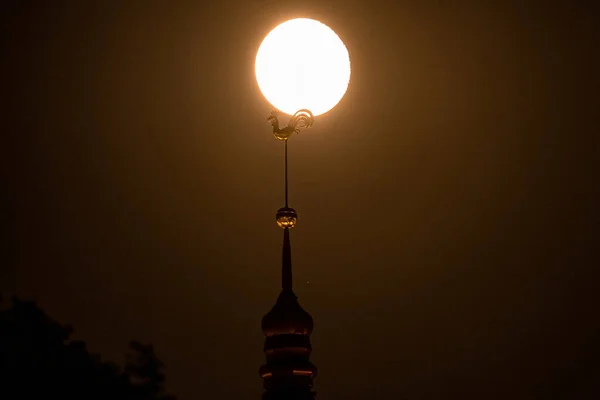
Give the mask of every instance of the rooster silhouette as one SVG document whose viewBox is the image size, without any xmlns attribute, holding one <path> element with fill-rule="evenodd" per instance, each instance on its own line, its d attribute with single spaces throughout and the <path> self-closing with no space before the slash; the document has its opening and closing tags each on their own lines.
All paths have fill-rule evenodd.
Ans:
<svg viewBox="0 0 600 400">
<path fill-rule="evenodd" d="M 274 108 L 267 119 L 273 127 L 273 133 L 276 138 L 280 140 L 286 140 L 294 133 L 298 134 L 301 128 L 308 128 L 313 125 L 314 117 L 311 111 L 307 109 L 302 109 L 294 113 L 286 127 L 280 128 L 278 119 L 279 111 Z"/>
</svg>

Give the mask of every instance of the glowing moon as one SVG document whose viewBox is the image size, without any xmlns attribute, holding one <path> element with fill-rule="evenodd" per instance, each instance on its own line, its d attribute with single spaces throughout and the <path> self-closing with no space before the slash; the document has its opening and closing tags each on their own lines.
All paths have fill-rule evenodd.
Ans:
<svg viewBox="0 0 600 400">
<path fill-rule="evenodd" d="M 346 92 L 350 78 L 350 63 L 348 50 L 337 34 L 327 26 L 316 20 L 300 18 L 287 21 L 274 28 L 264 39 L 258 50 L 255 63 L 256 78 L 261 92 L 274 107 L 290 115 L 301 109 L 308 109 L 316 116 L 327 112 L 337 105 Z"/>
</svg>

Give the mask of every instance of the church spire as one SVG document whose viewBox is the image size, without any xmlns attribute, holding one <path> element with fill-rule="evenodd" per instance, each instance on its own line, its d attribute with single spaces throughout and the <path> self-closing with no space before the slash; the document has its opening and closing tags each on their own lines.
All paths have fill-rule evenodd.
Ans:
<svg viewBox="0 0 600 400">
<path fill-rule="evenodd" d="M 282 257 L 282 291 L 293 291 L 292 265 L 291 260 L 291 250 L 289 228 L 284 228 L 283 246 Z"/>
<path fill-rule="evenodd" d="M 275 136 L 284 142 L 285 174 L 285 206 L 278 210 L 276 216 L 277 223 L 283 230 L 282 269 L 282 289 L 273 308 L 262 318 L 262 328 L 266 337 L 264 347 L 264 351 L 267 363 L 260 368 L 259 372 L 264 381 L 264 389 L 263 400 L 314 400 L 313 381 L 318 369 L 309 361 L 312 350 L 310 338 L 313 328 L 313 321 L 311 316 L 301 307 L 293 290 L 290 235 L 290 231 L 297 223 L 297 212 L 288 205 L 287 152 L 287 141 L 290 136 L 278 136 L 281 131 L 276 115 L 272 112 L 270 119 L 274 129 Z M 309 113 L 310 121 L 305 126 L 312 124 L 312 114 Z"/>
</svg>

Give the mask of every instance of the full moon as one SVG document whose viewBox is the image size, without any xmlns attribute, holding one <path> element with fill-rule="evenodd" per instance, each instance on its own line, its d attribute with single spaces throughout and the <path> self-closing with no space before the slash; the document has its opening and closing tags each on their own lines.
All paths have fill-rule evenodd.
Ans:
<svg viewBox="0 0 600 400">
<path fill-rule="evenodd" d="M 335 107 L 345 94 L 350 80 L 350 64 L 349 53 L 341 39 L 332 29 L 320 22 L 312 19 L 300 18 L 287 21 L 277 26 L 265 37 L 258 50 L 255 63 L 255 69 L 258 86 L 265 97 L 274 107 L 287 114 L 292 114 L 301 109 L 308 109 L 316 116 L 325 113 Z"/>
</svg>

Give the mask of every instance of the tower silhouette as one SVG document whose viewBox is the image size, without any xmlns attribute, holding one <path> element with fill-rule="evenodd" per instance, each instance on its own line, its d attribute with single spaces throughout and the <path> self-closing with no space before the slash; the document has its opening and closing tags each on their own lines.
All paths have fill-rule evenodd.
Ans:
<svg viewBox="0 0 600 400">
<path fill-rule="evenodd" d="M 269 118 L 272 123 L 274 136 L 284 142 L 285 174 L 285 207 L 280 208 L 276 214 L 276 222 L 283 230 L 282 269 L 281 291 L 274 306 L 262 319 L 262 329 L 266 337 L 264 347 L 266 362 L 259 370 L 260 375 L 263 379 L 264 392 L 262 396 L 263 400 L 314 400 L 313 381 L 318 369 L 309 361 L 312 350 L 310 338 L 313 328 L 313 318 L 301 307 L 293 290 L 290 235 L 290 231 L 297 223 L 297 212 L 288 205 L 287 147 L 289 136 L 282 136 L 276 115 L 272 112 Z M 313 115 L 308 111 L 300 110 L 308 113 L 303 127 L 309 127 L 312 123 Z M 288 128 L 295 128 L 297 121 L 293 117 Z M 289 129 L 292 133 L 295 129 Z"/>
</svg>

